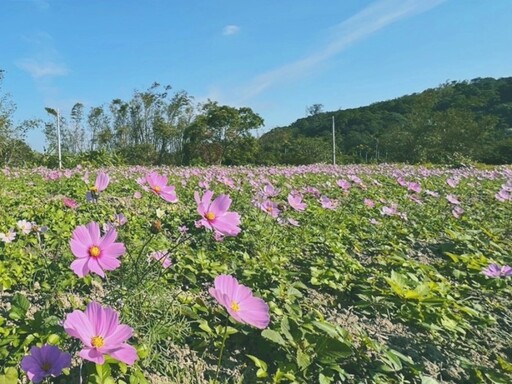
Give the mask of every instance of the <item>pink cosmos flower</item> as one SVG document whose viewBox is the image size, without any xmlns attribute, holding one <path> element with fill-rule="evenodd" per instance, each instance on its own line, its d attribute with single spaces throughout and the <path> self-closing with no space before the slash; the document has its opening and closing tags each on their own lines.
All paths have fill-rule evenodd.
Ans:
<svg viewBox="0 0 512 384">
<path fill-rule="evenodd" d="M 66 352 L 62 352 L 57 346 L 47 345 L 47 344 L 40 347 L 33 346 L 30 351 L 30 355 L 24 357 L 21 362 L 21 367 L 23 371 L 27 372 L 27 376 L 33 383 L 38 383 L 50 376 L 55 377 L 60 375 L 63 369 L 69 367 L 71 364 L 71 355 Z"/>
<path fill-rule="evenodd" d="M 259 204 L 260 209 L 262 210 L 274 218 L 278 217 L 281 211 L 279 209 L 277 204 L 269 200 L 266 200 Z"/>
<path fill-rule="evenodd" d="M 79 277 L 83 277 L 90 272 L 93 272 L 104 278 L 104 270 L 112 271 L 120 266 L 120 261 L 117 259 L 126 252 L 124 244 L 115 241 L 117 237 L 117 233 L 115 229 L 109 230 L 104 236 L 100 237 L 100 228 L 97 222 L 91 222 L 85 226 L 79 226 L 74 230 L 70 241 L 70 245 L 72 252 L 78 259 L 71 263 L 71 268 Z"/>
<path fill-rule="evenodd" d="M 31 232 L 32 228 L 32 223 L 25 220 L 20 220 L 17 222 L 17 226 L 20 231 L 24 234 L 28 234 Z"/>
<path fill-rule="evenodd" d="M 162 265 L 162 267 L 166 269 L 170 267 L 172 264 L 172 262 L 168 255 L 168 252 L 164 251 L 156 251 L 149 254 L 148 257 L 150 260 L 153 259 L 159 261 Z"/>
<path fill-rule="evenodd" d="M 90 190 L 96 193 L 97 193 L 101 192 L 107 188 L 110 180 L 108 174 L 104 173 L 105 172 L 101 172 L 97 175 L 94 186 Z"/>
<path fill-rule="evenodd" d="M 248 324 L 260 329 L 265 329 L 270 322 L 270 317 L 269 308 L 263 299 L 254 297 L 250 288 L 238 283 L 237 279 L 229 275 L 218 275 L 214 282 L 214 288 L 210 288 L 209 292 L 227 311 L 236 321 L 244 324 Z"/>
<path fill-rule="evenodd" d="M 16 233 L 11 227 L 8 232 L 4 233 L 0 233 L 0 241 L 4 242 L 5 243 L 11 243 L 16 237 Z"/>
<path fill-rule="evenodd" d="M 448 194 L 446 197 L 447 200 L 452 204 L 456 205 L 460 204 L 460 202 L 456 196 L 452 194 Z"/>
<path fill-rule="evenodd" d="M 453 188 L 454 188 L 459 184 L 460 180 L 459 178 L 448 178 L 446 181 L 449 186 Z"/>
<path fill-rule="evenodd" d="M 178 199 L 175 192 L 175 186 L 167 185 L 168 180 L 166 176 L 162 176 L 155 172 L 152 172 L 146 176 L 146 181 L 149 185 L 152 192 L 166 201 L 172 203 L 177 203 Z"/>
<path fill-rule="evenodd" d="M 373 208 L 375 206 L 375 202 L 373 200 L 366 198 L 364 200 L 365 207 L 366 206 L 369 208 Z"/>
<path fill-rule="evenodd" d="M 76 310 L 68 314 L 64 322 L 64 329 L 69 335 L 82 341 L 85 346 L 79 353 L 80 357 L 100 365 L 105 362 L 105 355 L 109 355 L 114 358 L 128 365 L 132 365 L 138 357 L 135 348 L 125 343 L 133 335 L 133 329 L 127 325 L 119 323 L 118 313 L 111 308 L 102 306 L 96 302 L 90 302 L 85 311 Z"/>
<path fill-rule="evenodd" d="M 213 191 L 207 190 L 201 198 L 196 190 L 194 195 L 197 206 L 197 211 L 203 217 L 195 223 L 197 227 L 204 227 L 209 230 L 213 230 L 225 236 L 235 236 L 239 234 L 241 230 L 239 227 L 240 223 L 240 215 L 237 213 L 228 211 L 232 201 L 228 195 L 220 195 L 212 202 Z"/>
<path fill-rule="evenodd" d="M 65 196 L 62 200 L 64 205 L 69 208 L 71 209 L 75 209 L 78 207 L 78 203 L 73 199 L 66 197 Z"/>
<path fill-rule="evenodd" d="M 263 188 L 263 194 L 267 197 L 274 197 L 278 195 L 279 193 L 279 189 L 276 189 L 272 184 L 268 183 Z"/>
<path fill-rule="evenodd" d="M 344 190 L 346 191 L 350 189 L 351 188 L 351 184 L 350 182 L 343 179 L 340 179 L 336 181 L 336 184 Z"/>
<path fill-rule="evenodd" d="M 335 210 L 338 206 L 338 201 L 334 200 L 332 200 L 326 196 L 324 195 L 323 194 L 320 198 L 320 201 L 322 208 L 326 209 Z"/>
<path fill-rule="evenodd" d="M 455 218 L 459 219 L 462 215 L 464 213 L 464 209 L 461 207 L 457 205 L 452 210 L 452 214 Z"/>
<path fill-rule="evenodd" d="M 495 194 L 495 198 L 499 201 L 504 202 L 508 200 L 512 200 L 512 196 L 509 191 L 505 190 L 507 189 L 502 189 L 497 193 Z"/>
<path fill-rule="evenodd" d="M 104 173 L 105 172 L 101 172 L 97 175 L 94 186 L 92 186 L 86 195 L 86 200 L 90 202 L 91 201 L 97 201 L 99 197 L 99 193 L 105 190 L 109 184 L 110 179 L 109 178 L 108 174 Z"/>
<path fill-rule="evenodd" d="M 511 277 L 512 275 L 512 267 L 505 265 L 501 267 L 496 264 L 492 263 L 487 267 L 482 270 L 482 273 L 488 277 L 493 278 L 507 277 Z"/>
<path fill-rule="evenodd" d="M 307 208 L 307 204 L 302 201 L 302 197 L 300 194 L 296 193 L 290 193 L 288 196 L 288 202 L 290 206 L 294 209 L 298 211 L 303 211 Z"/>
<path fill-rule="evenodd" d="M 409 182 L 407 185 L 408 190 L 409 190 L 416 193 L 420 193 L 422 189 L 420 184 L 416 182 Z"/>
</svg>

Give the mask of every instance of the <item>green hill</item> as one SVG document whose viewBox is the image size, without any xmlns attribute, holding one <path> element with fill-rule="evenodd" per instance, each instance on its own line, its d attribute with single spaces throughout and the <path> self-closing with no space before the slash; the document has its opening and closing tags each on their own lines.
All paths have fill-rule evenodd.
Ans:
<svg viewBox="0 0 512 384">
<path fill-rule="evenodd" d="M 345 162 L 402 162 L 417 163 L 422 162 L 447 163 L 459 158 L 493 164 L 512 163 L 512 77 L 498 79 L 482 78 L 459 82 L 448 82 L 436 88 L 363 107 L 331 112 L 322 112 L 319 104 L 310 109 L 310 116 L 299 119 L 290 125 L 273 129 L 260 138 L 261 161 L 271 164 L 285 163 L 290 164 L 300 164 L 332 161 L 332 115 L 335 119 L 337 158 Z"/>
</svg>

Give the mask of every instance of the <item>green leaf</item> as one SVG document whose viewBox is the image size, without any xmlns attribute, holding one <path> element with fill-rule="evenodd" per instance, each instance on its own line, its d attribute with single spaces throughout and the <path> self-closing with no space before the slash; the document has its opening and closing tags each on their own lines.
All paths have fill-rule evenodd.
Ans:
<svg viewBox="0 0 512 384">
<path fill-rule="evenodd" d="M 268 368 L 267 364 L 262 360 L 252 355 L 245 355 L 250 358 L 253 361 L 257 368 L 259 368 L 256 374 L 258 378 L 263 378 L 268 376 L 267 370 Z"/>
<path fill-rule="evenodd" d="M 286 347 L 286 342 L 281 335 L 277 332 L 273 330 L 269 329 L 265 329 L 261 334 L 263 337 L 273 342 Z"/>
<path fill-rule="evenodd" d="M 423 376 L 422 374 L 421 379 L 421 384 L 439 384 L 439 382 L 433 378 L 429 376 Z"/>
<path fill-rule="evenodd" d="M 5 375 L 1 375 L 0 378 L 0 384 L 17 384 L 18 382 L 18 373 L 16 369 L 12 367 L 10 367 L 5 370 Z"/>
<path fill-rule="evenodd" d="M 305 370 L 311 363 L 310 355 L 304 352 L 300 349 L 298 349 L 297 352 L 297 358 L 296 356 L 297 361 L 297 365 L 298 365 L 300 369 Z"/>
<path fill-rule="evenodd" d="M 30 307 L 30 303 L 28 299 L 23 295 L 19 293 L 16 293 L 13 298 L 12 303 L 12 307 L 10 312 L 9 317 L 14 320 L 19 320 L 25 317 L 25 316 L 27 312 Z"/>
<path fill-rule="evenodd" d="M 312 324 L 320 330 L 326 333 L 333 338 L 338 338 L 339 336 L 336 327 L 329 323 L 325 322 L 313 321 Z"/>
</svg>

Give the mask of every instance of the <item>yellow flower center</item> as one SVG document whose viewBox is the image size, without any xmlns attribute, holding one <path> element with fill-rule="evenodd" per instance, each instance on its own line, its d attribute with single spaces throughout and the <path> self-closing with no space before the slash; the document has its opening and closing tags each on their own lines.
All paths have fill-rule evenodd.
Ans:
<svg viewBox="0 0 512 384">
<path fill-rule="evenodd" d="M 41 368 L 42 368 L 43 371 L 47 372 L 51 369 L 51 365 L 48 363 L 44 363 Z"/>
<path fill-rule="evenodd" d="M 96 348 L 100 348 L 104 346 L 104 338 L 100 336 L 94 336 L 91 340 L 91 342 L 92 346 Z"/>
<path fill-rule="evenodd" d="M 153 189 L 154 192 L 158 194 L 161 192 L 161 188 L 159 186 L 155 186 Z"/>
<path fill-rule="evenodd" d="M 90 191 L 94 193 L 98 192 L 98 188 L 96 186 L 92 186 L 90 189 Z"/>
<path fill-rule="evenodd" d="M 215 219 L 216 215 L 212 212 L 207 212 L 205 216 L 207 220 L 211 221 Z"/>
<path fill-rule="evenodd" d="M 101 251 L 99 247 L 94 245 L 89 248 L 89 253 L 90 257 L 94 257 L 95 258 L 100 256 Z"/>
<path fill-rule="evenodd" d="M 266 207 L 267 212 L 272 213 L 273 209 L 273 207 L 271 206 L 267 206 L 267 209 Z"/>
<path fill-rule="evenodd" d="M 239 304 L 237 302 L 233 301 L 231 304 L 231 309 L 236 312 L 238 312 L 240 309 Z"/>
</svg>

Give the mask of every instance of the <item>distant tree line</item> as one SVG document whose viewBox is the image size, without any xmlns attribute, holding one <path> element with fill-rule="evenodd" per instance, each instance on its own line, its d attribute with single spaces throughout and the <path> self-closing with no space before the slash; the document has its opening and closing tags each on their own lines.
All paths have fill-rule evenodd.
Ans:
<svg viewBox="0 0 512 384">
<path fill-rule="evenodd" d="M 301 164 L 322 161 L 329 162 L 332 158 L 332 117 L 335 117 L 337 157 L 345 162 L 365 163 L 369 162 L 450 163 L 459 158 L 480 162 L 494 164 L 512 163 L 512 77 L 497 79 L 479 78 L 468 81 L 444 83 L 437 88 L 387 101 L 376 103 L 369 106 L 332 112 L 323 112 L 322 104 L 315 104 L 307 109 L 308 116 L 300 119 L 286 127 L 275 128 L 260 138 L 260 161 L 271 163 Z"/>
<path fill-rule="evenodd" d="M 332 161 L 332 116 L 336 125 L 336 156 L 339 163 L 405 162 L 410 163 L 450 163 L 458 159 L 494 164 L 512 163 L 512 78 L 480 78 L 469 81 L 449 82 L 423 92 L 373 104 L 369 106 L 324 113 L 322 104 L 314 104 L 306 108 L 306 116 L 285 127 L 277 127 L 257 139 L 251 132 L 263 126 L 264 120 L 248 107 L 234 108 L 211 100 L 198 105 L 185 91 L 172 92 L 172 88 L 155 83 L 145 91 L 135 91 L 130 100 L 113 99 L 109 104 L 86 109 L 82 103 L 76 103 L 68 116 L 62 116 L 48 106 L 45 120 L 29 120 L 15 126 L 12 115 L 16 107 L 8 94 L 2 93 L 3 71 L 0 70 L 0 165 L 36 165 L 57 166 L 57 116 L 61 135 L 61 145 L 64 166 L 73 166 L 79 163 L 107 164 L 180 165 L 305 164 Z M 44 153 L 33 152 L 25 141 L 29 129 L 43 129 L 46 139 Z"/>
</svg>

